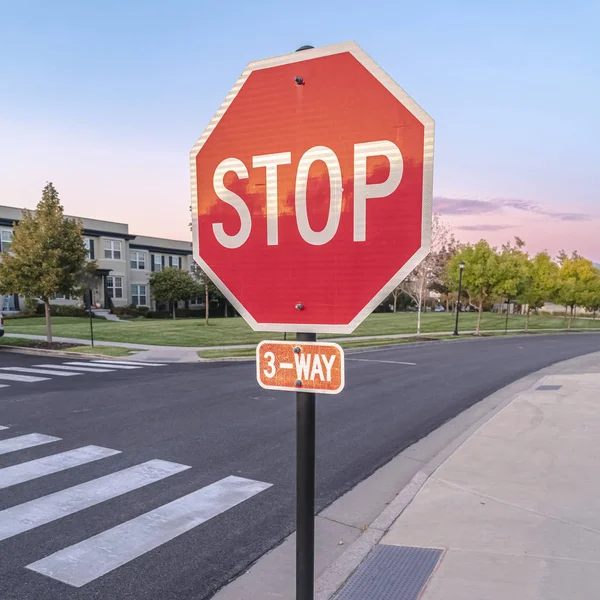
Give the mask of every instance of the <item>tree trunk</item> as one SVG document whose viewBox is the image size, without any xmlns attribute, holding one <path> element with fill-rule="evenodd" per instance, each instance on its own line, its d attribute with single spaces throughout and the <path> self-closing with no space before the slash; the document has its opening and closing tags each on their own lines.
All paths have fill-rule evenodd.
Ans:
<svg viewBox="0 0 600 600">
<path fill-rule="evenodd" d="M 525 331 L 528 332 L 529 326 L 529 319 L 530 313 L 529 306 L 528 304 L 527 309 L 525 315 Z"/>
<path fill-rule="evenodd" d="M 52 336 L 51 313 L 51 306 L 49 300 L 45 299 L 44 301 L 45 309 L 46 331 L 47 341 L 49 344 L 53 342 Z"/>
<path fill-rule="evenodd" d="M 208 326 L 209 324 L 209 292 L 208 281 L 206 281 L 205 284 L 205 325 Z"/>
<path fill-rule="evenodd" d="M 224 318 L 228 318 L 228 302 L 229 301 L 225 300 L 224 309 Z"/>
<path fill-rule="evenodd" d="M 446 312 L 449 312 L 449 300 L 448 296 L 446 296 L 445 303 Z"/>
<path fill-rule="evenodd" d="M 570 310 L 568 325 L 568 327 L 569 331 L 572 327 L 573 311 L 573 309 L 575 307 L 572 306 L 571 305 Z"/>
<path fill-rule="evenodd" d="M 397 301 L 398 297 L 396 296 L 394 296 L 393 299 L 393 313 L 396 314 L 397 310 Z"/>
<path fill-rule="evenodd" d="M 478 307 L 478 316 L 476 326 L 476 335 L 480 335 L 480 329 L 481 321 L 483 306 L 483 300 L 482 298 L 479 302 Z"/>
<path fill-rule="evenodd" d="M 426 272 L 424 268 L 419 289 L 418 304 L 417 331 L 417 335 L 421 335 L 421 317 L 422 309 L 424 302 L 424 292 L 426 276 Z"/>
<path fill-rule="evenodd" d="M 174 321 L 176 318 L 176 306 L 177 304 L 174 300 L 172 303 L 172 317 Z"/>
</svg>

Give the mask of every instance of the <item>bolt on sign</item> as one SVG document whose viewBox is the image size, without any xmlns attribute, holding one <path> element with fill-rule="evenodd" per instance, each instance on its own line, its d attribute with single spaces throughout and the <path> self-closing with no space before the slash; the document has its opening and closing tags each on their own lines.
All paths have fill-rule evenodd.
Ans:
<svg viewBox="0 0 600 600">
<path fill-rule="evenodd" d="M 434 123 L 418 104 L 355 43 L 344 43 L 249 63 L 190 153 L 194 258 L 244 318 L 257 331 L 321 333 L 351 333 L 426 256 L 430 248 L 432 196 Z"/>
<path fill-rule="evenodd" d="M 345 381 L 343 349 L 336 343 L 304 342 L 279 342 L 265 341 L 258 345 L 256 354 L 257 380 L 264 389 L 313 392 L 325 394 L 337 394 L 342 391 Z"/>
</svg>

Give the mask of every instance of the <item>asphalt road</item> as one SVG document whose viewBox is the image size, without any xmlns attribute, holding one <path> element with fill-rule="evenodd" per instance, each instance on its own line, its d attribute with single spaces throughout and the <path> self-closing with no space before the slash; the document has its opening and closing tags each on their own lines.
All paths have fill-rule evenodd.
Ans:
<svg viewBox="0 0 600 600">
<path fill-rule="evenodd" d="M 204 600 L 294 530 L 294 458 L 295 410 L 293 394 L 262 391 L 254 381 L 254 366 L 248 363 L 156 366 L 62 377 L 38 374 L 44 381 L 28 382 L 1 379 L 15 367 L 30 369 L 39 364 L 64 365 L 71 360 L 0 352 L 0 392 L 0 448 L 0 599 L 5 600 Z M 448 343 L 430 343 L 347 355 L 347 388 L 341 396 L 318 398 L 317 505 L 319 511 L 412 443 L 502 386 L 552 363 L 600 349 L 600 334 L 471 340 Z M 15 472 L 2 469 L 92 445 L 118 452 L 91 462 L 15 483 Z M 4 453 L 8 439 L 36 433 L 61 439 Z M 192 493 L 188 504 L 207 506 L 206 522 L 193 527 L 180 503 L 160 508 Z M 243 479 L 240 485 L 252 488 L 240 503 L 224 511 L 232 493 L 222 489 L 231 485 L 230 475 Z M 154 460 L 167 461 L 141 473 L 119 471 Z M 194 494 L 217 481 L 212 500 Z M 164 532 L 188 530 L 170 541 Z M 171 520 L 161 529 L 166 510 Z M 396 362 L 415 362 L 414 367 Z"/>
</svg>

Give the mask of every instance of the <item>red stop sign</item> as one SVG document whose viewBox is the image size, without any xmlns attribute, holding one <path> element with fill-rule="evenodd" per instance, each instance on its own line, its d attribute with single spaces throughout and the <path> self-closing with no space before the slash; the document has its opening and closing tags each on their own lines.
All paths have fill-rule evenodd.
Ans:
<svg viewBox="0 0 600 600">
<path fill-rule="evenodd" d="M 433 161 L 433 120 L 375 63 L 354 43 L 304 51 L 249 64 L 191 152 L 192 209 L 195 259 L 255 330 L 350 333 L 428 253 L 430 243 Z"/>
</svg>

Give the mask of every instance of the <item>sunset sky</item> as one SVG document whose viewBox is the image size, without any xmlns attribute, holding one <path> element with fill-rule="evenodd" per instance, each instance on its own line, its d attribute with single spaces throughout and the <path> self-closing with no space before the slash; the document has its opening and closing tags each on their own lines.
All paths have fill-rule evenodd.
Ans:
<svg viewBox="0 0 600 600">
<path fill-rule="evenodd" d="M 134 233 L 188 239 L 189 203 L 188 153 L 248 61 L 293 51 L 302 44 L 323 45 L 354 39 L 436 120 L 435 208 L 447 220 L 460 240 L 474 241 L 484 237 L 496 245 L 520 235 L 531 251 L 575 250 L 600 263 L 600 117 L 600 54 L 597 41 L 600 4 L 596 1 L 480 1 L 409 3 L 387 0 L 372 4 L 336 1 L 275 2 L 262 0 L 221 3 L 202 0 L 81 2 L 74 0 L 0 2 L 0 205 L 35 207 L 46 180 L 54 181 L 68 214 L 127 222 Z"/>
</svg>

